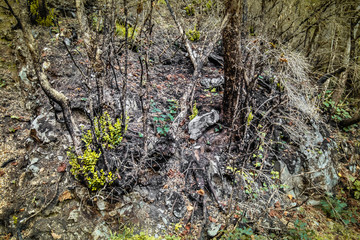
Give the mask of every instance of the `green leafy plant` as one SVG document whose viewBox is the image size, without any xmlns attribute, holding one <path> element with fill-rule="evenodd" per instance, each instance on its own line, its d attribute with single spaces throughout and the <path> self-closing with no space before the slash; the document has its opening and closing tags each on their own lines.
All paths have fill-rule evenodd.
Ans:
<svg viewBox="0 0 360 240">
<path fill-rule="evenodd" d="M 267 239 L 265 238 L 267 237 L 258 235 L 253 232 L 252 228 L 243 227 L 241 228 L 236 228 L 232 231 L 224 231 L 224 233 L 222 237 L 220 239 L 224 240 L 231 239 L 252 240 L 254 239 L 258 240 Z"/>
<path fill-rule="evenodd" d="M 7 86 L 6 85 L 6 81 L 5 80 L 0 78 L 0 88 Z"/>
<path fill-rule="evenodd" d="M 201 32 L 197 31 L 196 26 L 195 24 L 194 29 L 189 29 L 186 33 L 187 38 L 191 41 L 194 42 L 198 41 L 200 38 L 200 33 Z"/>
<path fill-rule="evenodd" d="M 349 112 L 346 108 L 347 105 L 350 105 L 346 102 L 341 104 L 336 105 L 336 103 L 332 100 L 331 95 L 332 97 L 332 91 L 328 90 L 325 94 L 324 99 L 322 103 L 322 110 L 323 108 L 324 112 L 328 112 L 331 113 L 331 117 L 334 121 L 339 122 L 345 119 L 351 118 L 351 116 Z"/>
<path fill-rule="evenodd" d="M 126 28 L 124 24 L 116 23 L 116 35 L 122 38 L 125 38 L 126 36 Z M 136 38 L 138 30 L 133 28 L 133 27 L 128 26 L 127 33 L 127 38 L 133 40 Z"/>
<path fill-rule="evenodd" d="M 178 106 L 178 102 L 175 100 L 167 100 L 168 104 L 168 108 L 167 108 L 166 112 L 162 112 L 159 108 L 156 107 L 156 103 L 153 101 L 151 101 L 151 108 L 152 106 L 151 112 L 155 113 L 155 116 L 153 117 L 154 123 L 155 121 L 156 131 L 157 133 L 162 136 L 166 136 L 168 132 L 170 129 L 170 124 L 174 119 L 177 112 Z"/>
<path fill-rule="evenodd" d="M 196 106 L 196 102 L 195 100 L 193 106 L 192 111 L 192 115 L 189 116 L 190 121 L 194 119 L 198 114 L 198 110 Z"/>
<path fill-rule="evenodd" d="M 113 183 L 114 179 L 112 171 L 105 173 L 104 169 L 100 169 L 97 165 L 102 153 L 93 142 L 94 138 L 105 149 L 111 149 L 120 144 L 127 129 L 127 122 L 124 131 L 122 131 L 122 127 L 120 119 L 116 119 L 114 124 L 107 111 L 99 118 L 95 118 L 94 121 L 95 137 L 91 130 L 84 132 L 81 140 L 86 145 L 82 155 L 78 156 L 70 149 L 67 153 L 71 167 L 70 171 L 75 178 L 79 180 L 82 179 L 86 181 L 89 188 L 93 191 L 99 190 L 107 184 L 109 185 Z"/>
<path fill-rule="evenodd" d="M 354 193 L 354 197 L 359 200 L 360 198 L 360 180 L 356 180 L 353 182 L 353 186 L 352 186 Z"/>
<path fill-rule="evenodd" d="M 298 219 L 294 221 L 294 227 L 293 229 L 289 229 L 288 231 L 290 239 L 299 240 L 297 239 L 305 240 L 309 240 L 313 239 L 314 235 L 314 232 L 311 230 L 307 228 L 307 223 L 303 222 Z"/>
<path fill-rule="evenodd" d="M 184 8 L 186 15 L 190 16 L 194 16 L 195 14 L 195 9 L 193 5 L 191 4 L 188 5 Z"/>
<path fill-rule="evenodd" d="M 32 0 L 30 4 L 30 10 L 31 14 L 35 17 L 37 23 L 40 25 L 50 27 L 48 26 L 53 26 L 54 21 L 55 17 L 54 8 L 47 10 L 48 12 L 45 18 L 40 15 L 40 8 L 39 1 L 37 0 Z M 46 6 L 45 6 L 46 8 L 48 7 Z"/>
<path fill-rule="evenodd" d="M 338 220 L 342 221 L 346 225 L 350 223 L 356 223 L 356 220 L 353 215 L 352 211 L 348 209 L 347 203 L 343 202 L 340 200 L 336 198 L 330 197 L 332 196 L 327 196 L 325 199 L 320 202 L 323 210 L 328 216 L 336 220 Z"/>
</svg>

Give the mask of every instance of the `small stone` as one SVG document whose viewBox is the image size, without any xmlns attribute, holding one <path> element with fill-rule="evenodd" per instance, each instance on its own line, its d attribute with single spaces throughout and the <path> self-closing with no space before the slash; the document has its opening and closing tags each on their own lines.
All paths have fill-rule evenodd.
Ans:
<svg viewBox="0 0 360 240">
<path fill-rule="evenodd" d="M 109 239 L 111 234 L 110 235 L 111 230 L 104 224 L 106 223 L 101 223 L 97 225 L 91 235 L 92 236 L 94 240 L 107 239 Z"/>
<path fill-rule="evenodd" d="M 207 231 L 208 236 L 212 237 L 216 236 L 219 231 L 221 227 L 221 224 L 211 223 Z"/>
<path fill-rule="evenodd" d="M 38 158 L 32 158 L 30 161 L 30 165 L 32 165 L 36 164 L 39 160 Z"/>
<path fill-rule="evenodd" d="M 80 211 L 76 209 L 72 211 L 71 211 L 69 215 L 68 220 L 73 220 L 75 223 L 78 222 L 79 217 L 80 215 Z"/>
<path fill-rule="evenodd" d="M 104 211 L 106 209 L 106 205 L 107 205 L 105 201 L 103 199 L 99 199 L 96 203 L 98 208 L 100 211 Z"/>
<path fill-rule="evenodd" d="M 40 169 L 38 169 L 40 168 L 34 165 L 31 165 L 27 168 L 33 173 L 38 173 Z"/>
</svg>

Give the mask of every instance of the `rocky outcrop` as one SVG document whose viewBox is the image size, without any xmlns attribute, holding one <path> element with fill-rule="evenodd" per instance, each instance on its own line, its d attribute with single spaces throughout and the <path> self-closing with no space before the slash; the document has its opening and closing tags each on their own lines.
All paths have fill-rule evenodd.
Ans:
<svg viewBox="0 0 360 240">
<path fill-rule="evenodd" d="M 219 121 L 219 113 L 215 110 L 213 110 L 209 113 L 207 113 L 201 116 L 196 116 L 189 124 L 189 129 L 190 139 L 197 140 L 207 128 L 215 124 Z"/>
</svg>

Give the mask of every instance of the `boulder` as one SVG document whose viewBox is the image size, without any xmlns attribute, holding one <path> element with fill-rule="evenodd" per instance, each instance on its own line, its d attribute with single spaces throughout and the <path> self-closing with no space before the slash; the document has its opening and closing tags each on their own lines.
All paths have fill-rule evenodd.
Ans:
<svg viewBox="0 0 360 240">
<path fill-rule="evenodd" d="M 224 85 L 224 77 L 222 76 L 215 78 L 203 78 L 201 81 L 201 85 L 205 87 L 206 88 L 215 88 L 220 87 L 223 83 Z"/>
<path fill-rule="evenodd" d="M 220 117 L 218 112 L 215 110 L 211 110 L 211 112 L 209 113 L 207 113 L 201 116 L 197 116 L 192 120 L 190 121 L 189 125 L 189 129 L 190 139 L 197 140 L 207 128 L 215 124 L 219 121 Z"/>
</svg>

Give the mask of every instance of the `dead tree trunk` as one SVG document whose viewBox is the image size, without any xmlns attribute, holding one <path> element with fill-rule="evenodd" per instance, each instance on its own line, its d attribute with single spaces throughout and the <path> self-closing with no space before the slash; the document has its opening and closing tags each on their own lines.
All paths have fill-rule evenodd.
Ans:
<svg viewBox="0 0 360 240">
<path fill-rule="evenodd" d="M 237 108 L 239 92 L 244 90 L 244 84 L 245 80 L 243 74 L 243 69 L 241 49 L 240 43 L 241 41 L 242 17 L 241 14 L 243 4 L 241 0 L 227 0 L 225 3 L 226 10 L 229 15 L 229 20 L 226 25 L 223 31 L 224 60 L 224 68 L 225 82 L 222 114 L 224 123 L 228 125 L 228 126 L 232 125 L 235 109 Z"/>
</svg>

